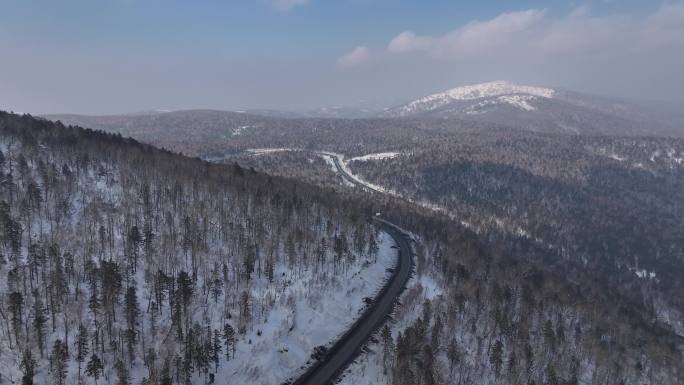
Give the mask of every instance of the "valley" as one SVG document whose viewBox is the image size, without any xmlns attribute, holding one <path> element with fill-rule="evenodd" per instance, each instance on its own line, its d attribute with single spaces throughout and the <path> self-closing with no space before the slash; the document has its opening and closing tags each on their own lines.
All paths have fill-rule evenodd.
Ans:
<svg viewBox="0 0 684 385">
<path fill-rule="evenodd" d="M 98 118 L 68 117 L 110 132 L 91 131 L 28 116 L 5 115 L 7 175 L 26 162 L 20 183 L 7 185 L 6 201 L 15 200 L 15 192 L 39 188 L 37 196 L 8 211 L 5 228 L 7 271 L 12 278 L 3 293 L 22 296 L 15 317 L 40 319 L 41 312 L 24 310 L 40 302 L 55 319 L 52 333 L 18 331 L 6 315 L 5 346 L 31 344 L 59 350 L 75 328 L 93 336 L 87 352 L 108 359 L 98 376 L 189 383 L 229 378 L 231 382 L 260 384 L 383 383 L 420 377 L 422 383 L 495 383 L 562 379 L 569 384 L 616 383 L 627 377 L 654 384 L 680 375 L 678 340 L 684 329 L 680 298 L 682 265 L 679 215 L 684 146 L 681 138 L 548 133 L 462 118 L 408 117 L 344 119 L 262 116 L 212 110 Z M 42 281 L 34 254 L 53 246 L 81 259 L 69 264 L 65 303 L 55 302 L 52 285 L 46 294 L 33 292 L 21 282 Z M 72 200 L 65 200 L 37 168 L 49 148 L 54 170 L 80 170 Z M 505 82 L 482 95 L 481 87 L 450 92 L 458 101 L 519 94 Z M 118 149 L 77 155 L 51 143 L 82 143 L 81 135 L 100 148 L 115 142 Z M 10 379 L 23 377 L 26 357 L 4 354 L 0 359 Z M 530 113 L 533 99 L 510 97 L 498 101 Z M 378 218 L 406 229 L 416 242 L 410 247 Z M 37 378 L 55 372 L 50 361 L 34 358 Z M 117 289 L 104 298 L 105 268 L 113 270 Z M 67 360 L 65 381 L 79 381 L 78 361 Z M 154 145 L 197 156 L 190 158 L 124 138 L 122 131 Z M 102 229 L 80 240 L 74 231 L 89 222 Z M 13 222 L 22 220 L 26 230 L 11 249 Z M 78 302 L 82 295 L 104 306 L 96 312 Z M 45 271 L 64 276 L 66 261 Z M 558 95 L 525 88 L 537 99 Z M 127 324 L 113 319 L 119 312 L 131 312 Z M 107 209 L 104 219 L 89 212 L 100 205 Z M 67 217 L 75 227 L 58 227 Z"/>
</svg>

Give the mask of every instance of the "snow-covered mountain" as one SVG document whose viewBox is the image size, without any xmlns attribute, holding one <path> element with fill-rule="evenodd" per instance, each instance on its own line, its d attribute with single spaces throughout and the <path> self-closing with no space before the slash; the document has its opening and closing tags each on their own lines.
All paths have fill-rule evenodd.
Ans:
<svg viewBox="0 0 684 385">
<path fill-rule="evenodd" d="M 485 83 L 459 87 L 420 98 L 402 106 L 389 110 L 390 114 L 397 116 L 410 116 L 435 112 L 455 102 L 476 101 L 478 103 L 463 103 L 469 105 L 463 112 L 472 114 L 482 112 L 486 109 L 476 107 L 485 107 L 497 104 L 507 104 L 526 111 L 537 109 L 530 103 L 537 98 L 552 98 L 556 92 L 555 89 L 521 85 L 507 81 L 495 81 Z"/>
<path fill-rule="evenodd" d="M 591 95 L 555 88 L 524 85 L 508 81 L 495 81 L 464 86 L 426 96 L 387 110 L 383 115 L 387 117 L 414 117 L 453 118 L 488 122 L 543 132 L 583 134 L 631 135 L 658 135 L 679 136 L 684 135 L 684 115 L 671 108 L 657 108 L 653 105 L 616 98 Z"/>
</svg>

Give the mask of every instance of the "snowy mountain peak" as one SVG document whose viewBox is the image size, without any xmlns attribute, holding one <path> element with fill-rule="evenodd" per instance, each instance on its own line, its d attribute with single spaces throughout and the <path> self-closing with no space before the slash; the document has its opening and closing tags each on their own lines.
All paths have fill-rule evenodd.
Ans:
<svg viewBox="0 0 684 385">
<path fill-rule="evenodd" d="M 448 98 L 452 100 L 468 100 L 505 95 L 516 94 L 526 94 L 541 97 L 552 98 L 555 92 L 553 89 L 548 88 L 520 85 L 512 82 L 499 80 L 501 81 L 496 81 L 459 87 L 448 90 L 444 92 L 425 97 L 424 99 L 429 99 Z"/>
<path fill-rule="evenodd" d="M 500 80 L 472 85 L 463 86 L 450 89 L 446 91 L 434 94 L 418 99 L 398 108 L 395 112 L 400 116 L 404 116 L 432 111 L 456 101 L 469 101 L 488 98 L 497 98 L 497 103 L 506 103 L 523 110 L 530 111 L 535 109 L 528 102 L 537 98 L 553 98 L 556 91 L 550 88 L 522 85 L 507 81 Z"/>
</svg>

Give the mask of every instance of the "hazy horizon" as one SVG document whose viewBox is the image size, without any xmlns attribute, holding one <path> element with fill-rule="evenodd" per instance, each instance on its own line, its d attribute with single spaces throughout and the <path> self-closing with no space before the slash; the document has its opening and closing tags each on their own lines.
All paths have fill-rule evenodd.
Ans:
<svg viewBox="0 0 684 385">
<path fill-rule="evenodd" d="M 156 1 L 112 0 L 97 4 L 82 0 L 65 3 L 38 1 L 6 3 L 0 16 L 0 48 L 4 54 L 0 66 L 0 109 L 40 114 L 70 113 L 96 115 L 127 113 L 159 109 L 177 110 L 201 108 L 224 110 L 265 109 L 300 112 L 327 106 L 354 106 L 362 100 L 386 107 L 452 87 L 503 79 L 525 84 L 559 87 L 578 92 L 648 101 L 684 102 L 684 78 L 679 76 L 684 65 L 684 2 L 651 3 L 643 1 L 605 2 L 524 1 L 506 5 L 491 1 L 466 7 L 460 2 L 377 1 L 259 0 L 236 4 L 213 1 L 199 5 Z"/>
</svg>

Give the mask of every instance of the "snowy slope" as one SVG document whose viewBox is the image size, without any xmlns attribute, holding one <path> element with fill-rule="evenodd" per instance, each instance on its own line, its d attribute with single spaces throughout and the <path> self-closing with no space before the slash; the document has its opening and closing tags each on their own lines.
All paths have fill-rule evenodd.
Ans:
<svg viewBox="0 0 684 385">
<path fill-rule="evenodd" d="M 98 383 L 115 383 L 118 377 L 116 361 L 126 362 L 120 376 L 129 378 L 131 384 L 158 383 L 165 373 L 178 382 L 178 370 L 186 370 L 189 384 L 204 384 L 215 374 L 220 384 L 278 384 L 298 374 L 311 360 L 312 348 L 335 341 L 365 308 L 364 297 L 375 297 L 397 257 L 392 238 L 370 225 L 354 223 L 316 203 L 313 196 L 305 207 L 281 212 L 267 199 L 255 199 L 248 187 L 259 175 L 239 175 L 247 189 L 237 192 L 229 176 L 220 183 L 203 175 L 194 177 L 201 163 L 123 140 L 38 121 L 28 121 L 48 127 L 45 131 L 33 130 L 31 149 L 6 121 L 21 127 L 29 118 L 0 116 L 0 177 L 5 181 L 0 191 L 0 371 L 0 384 L 20 384 L 22 373 L 20 362 L 24 351 L 30 351 L 35 361 L 35 384 L 54 383 L 55 370 L 49 360 L 57 340 L 65 341 L 70 352 L 65 360 L 64 384 L 78 384 L 79 370 L 74 351 L 75 335 L 81 325 L 87 333 L 85 346 L 105 365 Z M 220 336 L 226 324 L 235 330 L 234 352 L 227 356 L 226 339 Z M 22 215 L 17 197 L 26 196 L 31 185 L 32 210 Z M 10 297 L 22 299 L 14 308 L 11 325 L 6 317 Z M 8 242 L 5 229 L 18 223 L 22 231 Z M 49 309 L 48 318 L 40 329 L 34 326 L 35 316 Z M 177 207 L 161 196 L 175 188 Z M 185 300 L 180 294 L 181 275 L 188 281 Z M 81 381 L 95 382 L 83 373 L 90 354 L 81 366 Z M 230 174 L 231 168 L 221 168 L 221 175 Z M 137 223 L 144 228 L 143 235 L 133 226 Z M 64 142 L 64 136 L 81 141 Z"/>
<path fill-rule="evenodd" d="M 684 116 L 671 107 L 666 108 L 665 103 L 652 104 L 611 97 L 599 96 L 575 92 L 564 89 L 524 85 L 508 81 L 494 81 L 485 83 L 463 86 L 426 96 L 387 110 L 382 116 L 396 118 L 432 118 L 470 120 L 515 128 L 548 133 L 555 133 L 600 135 L 679 136 L 684 135 Z"/>
<path fill-rule="evenodd" d="M 517 108 L 525 110 L 530 110 L 534 109 L 529 102 L 538 98 L 553 98 L 556 92 L 555 89 L 522 85 L 507 81 L 495 81 L 459 87 L 420 98 L 400 107 L 390 110 L 391 114 L 397 116 L 409 116 L 422 114 L 434 111 L 451 103 L 458 101 L 472 101 L 480 99 L 488 99 L 490 104 L 494 101 L 500 103 L 506 103 Z"/>
</svg>

